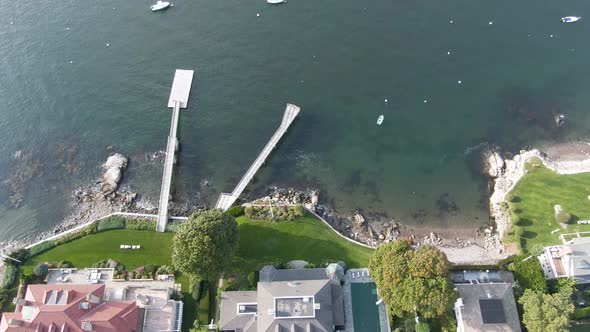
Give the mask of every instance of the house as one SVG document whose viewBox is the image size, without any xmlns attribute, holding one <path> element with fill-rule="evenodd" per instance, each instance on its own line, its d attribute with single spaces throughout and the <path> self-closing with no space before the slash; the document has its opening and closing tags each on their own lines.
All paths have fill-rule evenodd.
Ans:
<svg viewBox="0 0 590 332">
<path fill-rule="evenodd" d="M 24 299 L 18 301 L 15 313 L 5 313 L 0 322 L 0 332 L 25 331 L 54 332 L 69 332 L 84 331 L 107 332 L 111 331 L 122 332 L 177 332 L 181 330 L 183 302 L 172 299 L 174 293 L 180 292 L 180 285 L 175 283 L 173 276 L 158 276 L 157 280 L 134 280 L 114 279 L 114 268 L 88 269 L 65 269 L 50 269 L 46 280 L 48 285 L 29 285 Z"/>
<path fill-rule="evenodd" d="M 104 302 L 105 285 L 28 285 L 24 299 L 17 300 L 16 312 L 3 314 L 0 323 L 0 332 L 40 331 L 47 332 L 81 332 L 85 331 L 108 332 L 131 332 L 140 330 L 139 307 L 132 301 Z"/>
<path fill-rule="evenodd" d="M 577 283 L 581 284 L 590 282 L 590 237 L 578 237 L 573 239 L 564 245 L 553 246 L 545 247 L 543 254 L 538 257 L 546 277 L 550 279 L 566 277 L 575 279 Z"/>
<path fill-rule="evenodd" d="M 263 331 L 310 331 L 324 332 L 341 331 L 345 329 L 344 304 L 341 282 L 344 278 L 343 268 L 337 264 L 330 264 L 329 268 L 297 269 L 278 270 L 271 266 L 266 266 L 260 270 L 259 279 L 256 291 L 238 291 L 222 292 L 220 304 L 220 331 L 250 332 Z"/>
<path fill-rule="evenodd" d="M 457 332 L 485 332 L 489 331 L 498 332 L 520 332 L 520 322 L 518 316 L 516 305 L 512 289 L 513 278 L 511 274 L 507 272 L 489 271 L 464 271 L 452 273 L 451 277 L 460 296 L 455 304 L 454 309 L 457 320 Z"/>
</svg>

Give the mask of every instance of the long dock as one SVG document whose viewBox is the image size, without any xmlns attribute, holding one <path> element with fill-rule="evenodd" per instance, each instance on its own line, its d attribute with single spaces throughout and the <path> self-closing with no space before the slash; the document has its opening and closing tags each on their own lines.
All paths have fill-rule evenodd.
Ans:
<svg viewBox="0 0 590 332">
<path fill-rule="evenodd" d="M 173 169 L 175 162 L 175 154 L 178 147 L 177 132 L 180 114 L 180 109 L 188 107 L 188 101 L 194 73 L 193 70 L 177 70 L 176 70 L 171 91 L 168 103 L 168 107 L 172 107 L 172 115 L 170 129 L 167 144 L 166 151 L 159 204 L 157 228 L 157 232 L 164 232 L 169 218 L 168 211 L 168 207 L 170 196 L 170 191 L 172 180 Z"/>
<path fill-rule="evenodd" d="M 230 208 L 241 194 L 270 154 L 299 113 L 300 112 L 300 108 L 292 104 L 287 104 L 280 126 L 278 128 L 267 144 L 247 171 L 232 192 L 233 193 L 222 193 L 218 199 L 215 207 L 224 210 L 224 211 Z"/>
</svg>

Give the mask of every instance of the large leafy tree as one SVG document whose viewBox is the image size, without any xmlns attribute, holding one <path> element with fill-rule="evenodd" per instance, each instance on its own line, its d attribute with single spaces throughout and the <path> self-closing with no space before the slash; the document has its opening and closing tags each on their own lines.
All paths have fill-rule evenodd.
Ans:
<svg viewBox="0 0 590 332">
<path fill-rule="evenodd" d="M 422 246 L 415 250 L 411 246 L 410 242 L 404 239 L 384 244 L 377 248 L 372 255 L 369 265 L 372 275 L 379 289 L 379 293 L 394 315 L 401 317 L 412 315 L 416 312 L 423 318 L 432 318 L 444 316 L 454 303 L 456 296 L 449 278 L 449 263 L 444 253 L 434 247 L 428 246 Z"/>
<path fill-rule="evenodd" d="M 574 306 L 571 302 L 569 292 L 560 292 L 552 295 L 537 291 L 527 289 L 519 300 L 523 307 L 523 322 L 529 332 L 559 332 L 568 330 L 570 316 L 574 311 Z"/>
<path fill-rule="evenodd" d="M 172 255 L 172 262 L 175 268 L 180 271 L 204 280 L 211 280 L 217 277 L 230 264 L 238 243 L 237 223 L 233 217 L 217 209 L 194 213 L 189 217 L 188 221 L 180 225 L 174 237 Z"/>
</svg>

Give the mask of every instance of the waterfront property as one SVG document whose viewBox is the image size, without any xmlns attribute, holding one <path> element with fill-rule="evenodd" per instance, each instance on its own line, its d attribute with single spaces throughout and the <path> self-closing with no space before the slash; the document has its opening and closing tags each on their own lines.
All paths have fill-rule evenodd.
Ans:
<svg viewBox="0 0 590 332">
<path fill-rule="evenodd" d="M 451 277 L 460 296 L 455 303 L 454 309 L 457 321 L 457 332 L 479 332 L 484 331 L 521 332 L 520 323 L 512 289 L 513 277 L 511 273 L 498 271 L 465 271 L 452 273 Z"/>
<path fill-rule="evenodd" d="M 298 269 L 277 269 L 272 266 L 265 266 L 260 271 L 256 291 L 231 291 L 221 293 L 220 312 L 220 331 L 235 331 L 253 332 L 258 331 L 315 331 L 328 332 L 337 331 L 388 332 L 389 328 L 385 304 L 377 299 L 377 291 L 367 269 L 356 269 L 344 274 L 344 266 L 333 263 L 324 268 Z"/>
<path fill-rule="evenodd" d="M 573 278 L 576 282 L 581 284 L 590 282 L 590 237 L 575 237 L 566 244 L 562 245 L 552 246 L 545 247 L 543 253 L 538 258 L 541 263 L 545 275 L 547 279 L 552 279 L 565 277 L 568 278 Z"/>
<path fill-rule="evenodd" d="M 17 300 L 16 312 L 3 314 L 0 323 L 0 332 L 37 331 L 63 331 L 74 332 L 81 331 L 128 332 L 137 331 L 141 325 L 141 319 L 140 310 L 135 301 L 124 300 L 118 301 L 105 301 L 105 285 L 47 284 L 49 285 L 29 285 L 23 299 Z"/>
</svg>

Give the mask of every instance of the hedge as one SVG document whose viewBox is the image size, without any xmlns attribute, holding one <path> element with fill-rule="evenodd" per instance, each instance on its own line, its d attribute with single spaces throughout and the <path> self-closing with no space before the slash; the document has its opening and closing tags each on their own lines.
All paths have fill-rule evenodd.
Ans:
<svg viewBox="0 0 590 332">
<path fill-rule="evenodd" d="M 36 245 L 29 249 L 31 257 L 42 253 L 57 246 L 57 244 L 53 241 L 47 241 Z"/>
<path fill-rule="evenodd" d="M 118 217 L 114 216 L 116 217 L 110 217 L 102 220 L 98 222 L 97 229 L 98 232 L 115 229 L 121 229 L 125 228 L 125 219 Z"/>
<path fill-rule="evenodd" d="M 154 221 L 149 220 L 131 219 L 127 219 L 125 223 L 126 223 L 126 228 L 132 230 L 152 230 L 156 229 L 156 222 Z"/>
<path fill-rule="evenodd" d="M 234 206 L 230 208 L 226 211 L 226 213 L 236 218 L 240 216 L 244 215 L 245 208 L 243 206 L 237 205 L 239 206 Z"/>
<path fill-rule="evenodd" d="M 11 264 L 5 264 L 5 268 L 4 275 L 0 288 L 2 288 L 7 289 L 12 287 L 17 280 L 19 272 L 19 270 L 18 266 Z"/>
<path fill-rule="evenodd" d="M 590 316 L 590 307 L 586 307 L 582 308 L 576 308 L 573 313 L 572 318 L 576 320 L 587 318 Z"/>
</svg>

